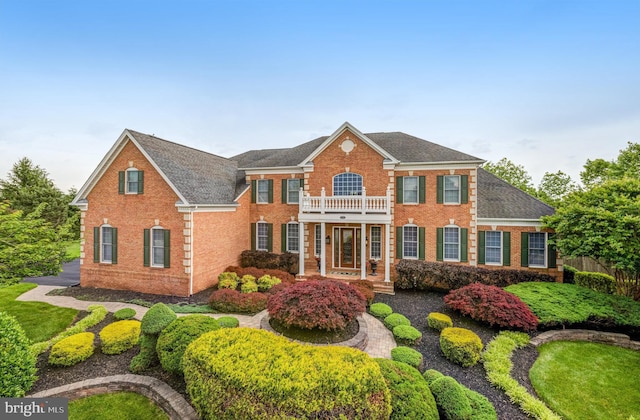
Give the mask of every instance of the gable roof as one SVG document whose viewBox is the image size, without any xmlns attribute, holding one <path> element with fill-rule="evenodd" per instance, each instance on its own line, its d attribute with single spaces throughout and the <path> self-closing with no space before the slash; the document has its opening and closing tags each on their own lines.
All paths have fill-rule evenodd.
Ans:
<svg viewBox="0 0 640 420">
<path fill-rule="evenodd" d="M 478 168 L 477 190 L 478 196 L 478 218 L 501 219 L 538 220 L 540 217 L 553 214 L 555 210 L 550 206 L 510 184 L 493 174 L 487 171 L 482 168 Z"/>
</svg>

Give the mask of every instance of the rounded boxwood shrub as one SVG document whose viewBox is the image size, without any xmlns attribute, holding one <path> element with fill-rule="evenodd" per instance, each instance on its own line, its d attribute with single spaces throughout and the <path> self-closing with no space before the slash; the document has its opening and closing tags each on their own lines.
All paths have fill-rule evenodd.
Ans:
<svg viewBox="0 0 640 420">
<path fill-rule="evenodd" d="M 272 288 L 274 286 L 281 283 L 281 279 L 277 277 L 266 274 L 258 278 L 257 283 L 258 287 L 258 291 L 262 292 L 266 292 Z"/>
<path fill-rule="evenodd" d="M 498 416 L 494 406 L 485 396 L 462 385 L 461 385 L 468 400 L 471 406 L 473 414 L 471 418 L 475 420 L 497 420 Z"/>
<path fill-rule="evenodd" d="M 383 319 L 392 314 L 393 312 L 392 308 L 386 304 L 381 302 L 377 302 L 370 305 L 369 310 L 370 314 L 379 319 Z"/>
<path fill-rule="evenodd" d="M 451 319 L 448 315 L 442 313 L 436 312 L 431 312 L 427 317 L 427 323 L 429 327 L 441 332 L 444 328 L 453 327 L 453 323 Z"/>
<path fill-rule="evenodd" d="M 425 379 L 430 386 L 435 380 L 444 377 L 444 375 L 440 372 L 434 369 L 427 369 L 423 374 L 424 379 Z"/>
<path fill-rule="evenodd" d="M 451 420 L 472 419 L 473 411 L 469 401 L 466 396 L 463 387 L 453 378 L 449 376 L 444 376 L 433 381 L 429 386 L 435 398 L 436 403 L 444 419 Z"/>
<path fill-rule="evenodd" d="M 184 379 L 192 404 L 201 418 L 206 419 L 338 418 L 351 419 L 388 419 L 391 412 L 391 395 L 377 363 L 365 353 L 356 349 L 334 346 L 319 347 L 299 344 L 263 330 L 248 328 L 219 329 L 202 335 L 188 346 L 183 358 Z"/>
<path fill-rule="evenodd" d="M 123 353 L 125 351 L 130 349 L 138 343 L 141 331 L 141 322 L 136 320 L 124 320 L 120 321 L 114 322 L 106 326 L 100 331 L 99 335 L 101 342 L 101 349 L 102 353 L 111 355 Z"/>
<path fill-rule="evenodd" d="M 247 281 L 242 283 L 241 288 L 241 292 L 246 294 L 247 293 L 253 293 L 258 291 L 258 286 L 256 282 L 254 281 Z"/>
<path fill-rule="evenodd" d="M 141 329 L 144 334 L 157 335 L 178 316 L 167 306 L 163 303 L 155 303 L 146 313 L 142 319 Z"/>
<path fill-rule="evenodd" d="M 157 336 L 143 333 L 139 340 L 139 344 L 140 350 L 139 354 L 132 358 L 128 369 L 133 373 L 140 373 L 153 366 L 158 363 L 158 358 L 156 350 Z"/>
<path fill-rule="evenodd" d="M 90 357 L 94 351 L 94 344 L 95 334 L 88 332 L 82 332 L 68 337 L 53 345 L 50 351 L 48 362 L 54 366 L 71 366 L 83 361 Z"/>
<path fill-rule="evenodd" d="M 234 328 L 239 327 L 239 321 L 237 318 L 230 316 L 223 316 L 218 318 L 217 319 L 217 320 L 221 328 Z"/>
<path fill-rule="evenodd" d="M 443 330 L 440 335 L 440 346 L 446 358 L 455 363 L 464 367 L 468 367 L 474 365 L 479 361 L 483 345 L 479 336 L 470 330 L 462 328 L 451 327 Z"/>
<path fill-rule="evenodd" d="M 404 346 L 399 346 L 391 349 L 391 357 L 394 361 L 406 363 L 411 366 L 419 370 L 423 368 L 423 355 L 418 351 L 412 348 Z"/>
<path fill-rule="evenodd" d="M 385 359 L 374 359 L 378 364 L 391 393 L 391 401 L 392 411 L 390 419 L 397 420 L 405 419 L 438 420 L 439 415 L 435 401 L 427 383 L 416 369 L 404 363 Z"/>
<path fill-rule="evenodd" d="M 21 326 L 14 317 L 4 312 L 0 312 L 0 397 L 11 398 L 21 398 L 30 389 L 37 378 L 36 373 L 36 356 L 29 351 L 30 342 Z"/>
<path fill-rule="evenodd" d="M 241 284 L 244 284 L 248 282 L 252 282 L 255 283 L 256 281 L 256 277 L 250 274 L 244 274 L 239 280 Z"/>
<path fill-rule="evenodd" d="M 128 320 L 134 318 L 136 314 L 135 310 L 131 308 L 123 308 L 114 312 L 114 319 L 118 321 L 123 320 Z"/>
<path fill-rule="evenodd" d="M 383 322 L 386 327 L 391 330 L 397 326 L 402 325 L 411 326 L 410 320 L 403 315 L 398 313 L 393 313 L 384 318 Z"/>
<path fill-rule="evenodd" d="M 203 315 L 196 314 L 182 317 L 175 320 L 164 329 L 160 334 L 158 338 L 156 348 L 159 360 L 164 370 L 173 373 L 182 374 L 182 358 L 188 345 L 201 335 L 207 332 L 219 329 L 220 325 L 218 321 L 210 317 Z"/>
<path fill-rule="evenodd" d="M 257 313 L 265 309 L 267 305 L 267 295 L 261 292 L 247 293 L 242 293 L 235 290 L 225 289 L 213 291 L 209 299 L 209 304 L 212 309 L 221 313 L 249 313 L 247 314 Z"/>
<path fill-rule="evenodd" d="M 292 326 L 301 328 L 326 330 L 330 331 L 343 329 L 352 321 L 366 310 L 366 300 L 359 291 L 350 285 L 339 281 L 311 281 L 307 280 L 296 284 L 269 296 L 267 307 L 270 317 L 282 323 L 288 327 Z"/>
<path fill-rule="evenodd" d="M 422 333 L 418 330 L 412 326 L 408 325 L 399 325 L 394 327 L 392 331 L 396 342 L 402 345 L 407 345 L 411 346 L 415 345 L 419 343 L 422 337 Z"/>
<path fill-rule="evenodd" d="M 218 289 L 227 289 L 236 290 L 240 280 L 239 276 L 234 272 L 222 272 L 218 277 L 219 282 L 218 283 Z"/>
<path fill-rule="evenodd" d="M 525 331 L 535 331 L 538 324 L 538 319 L 524 302 L 517 296 L 498 287 L 475 283 L 452 291 L 444 297 L 444 302 L 452 308 L 473 319 L 506 329 L 517 329 Z"/>
</svg>

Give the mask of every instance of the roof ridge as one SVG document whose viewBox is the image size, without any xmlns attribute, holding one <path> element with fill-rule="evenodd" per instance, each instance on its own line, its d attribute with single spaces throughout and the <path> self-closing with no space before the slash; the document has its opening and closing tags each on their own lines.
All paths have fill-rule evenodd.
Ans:
<svg viewBox="0 0 640 420">
<path fill-rule="evenodd" d="M 126 131 L 140 135 L 141 135 L 165 142 L 179 147 L 192 150 L 201 153 L 207 154 L 211 156 L 226 160 L 231 161 L 231 159 L 217 154 L 200 149 L 190 146 L 179 143 L 159 137 L 154 134 L 149 134 L 126 128 Z"/>
</svg>

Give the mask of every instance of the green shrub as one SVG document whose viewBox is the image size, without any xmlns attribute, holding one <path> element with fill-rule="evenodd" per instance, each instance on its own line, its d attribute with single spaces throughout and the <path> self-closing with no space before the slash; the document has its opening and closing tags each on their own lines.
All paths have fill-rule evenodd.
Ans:
<svg viewBox="0 0 640 420">
<path fill-rule="evenodd" d="M 157 336 L 143 333 L 140 337 L 139 344 L 140 350 L 139 354 L 132 358 L 129 368 L 132 373 L 140 373 L 150 368 L 158 363 L 158 358 L 156 350 Z"/>
<path fill-rule="evenodd" d="M 436 312 L 431 312 L 427 317 L 427 323 L 429 327 L 434 329 L 438 331 L 442 331 L 445 328 L 453 327 L 453 323 L 451 319 L 448 315 L 442 313 Z"/>
<path fill-rule="evenodd" d="M 37 378 L 36 373 L 36 358 L 29 348 L 30 343 L 22 327 L 14 317 L 4 312 L 0 312 L 0 397 L 15 398 L 19 398 L 24 397 L 25 393 L 30 389 Z"/>
<path fill-rule="evenodd" d="M 441 332 L 440 339 L 440 346 L 446 358 L 455 363 L 464 367 L 468 367 L 474 365 L 479 361 L 481 352 L 483 347 L 481 340 L 473 331 L 462 328 L 450 327 L 452 328 L 446 328 Z"/>
<path fill-rule="evenodd" d="M 605 273 L 593 272 L 576 272 L 574 278 L 575 284 L 579 286 L 585 287 L 598 292 L 608 294 L 614 294 L 616 290 L 616 283 L 615 278 Z"/>
<path fill-rule="evenodd" d="M 474 420 L 497 420 L 498 416 L 494 406 L 485 396 L 462 385 L 461 385 L 468 400 L 471 406 L 473 414 L 471 418 Z"/>
<path fill-rule="evenodd" d="M 407 345 L 411 346 L 415 345 L 419 343 L 422 337 L 422 333 L 418 330 L 412 326 L 408 325 L 399 325 L 394 327 L 392 331 L 397 343 L 403 345 Z"/>
<path fill-rule="evenodd" d="M 398 313 L 393 313 L 384 318 L 383 323 L 389 330 L 393 330 L 396 326 L 401 325 L 405 325 L 410 326 L 411 324 L 410 320 L 403 315 Z"/>
<path fill-rule="evenodd" d="M 177 315 L 163 303 L 156 303 L 149 309 L 143 317 L 141 328 L 143 333 L 151 335 L 157 335 L 174 320 L 177 318 Z"/>
<path fill-rule="evenodd" d="M 227 289 L 236 290 L 240 280 L 239 276 L 234 272 L 222 272 L 218 277 L 219 282 L 218 283 L 218 289 Z"/>
<path fill-rule="evenodd" d="M 210 317 L 203 315 L 188 315 L 175 320 L 164 329 L 159 335 L 156 347 L 159 360 L 164 370 L 177 374 L 182 374 L 182 358 L 188 345 L 201 335 L 207 332 L 216 330 L 220 328 L 218 321 Z"/>
<path fill-rule="evenodd" d="M 277 277 L 266 274 L 257 279 L 258 290 L 261 292 L 265 292 L 269 290 L 274 286 L 281 283 L 281 279 Z"/>
<path fill-rule="evenodd" d="M 380 302 L 370 304 L 369 311 L 375 318 L 383 319 L 392 314 L 393 312 L 392 308 L 387 304 Z"/>
<path fill-rule="evenodd" d="M 569 265 L 564 264 L 563 269 L 563 283 L 570 284 L 575 284 L 575 275 L 579 270 Z"/>
<path fill-rule="evenodd" d="M 423 376 L 429 385 L 430 385 L 437 379 L 438 379 L 445 376 L 440 372 L 434 369 L 429 369 L 424 372 Z"/>
<path fill-rule="evenodd" d="M 136 320 L 124 320 L 120 321 L 114 322 L 106 326 L 100 331 L 99 335 L 102 345 L 101 349 L 103 354 L 119 354 L 130 349 L 138 343 L 141 330 L 141 322 Z"/>
<path fill-rule="evenodd" d="M 217 320 L 221 328 L 234 328 L 239 327 L 239 321 L 237 318 L 230 316 L 223 316 L 218 318 L 217 319 Z"/>
<path fill-rule="evenodd" d="M 136 312 L 134 309 L 130 308 L 123 308 L 114 312 L 114 319 L 119 321 L 122 320 L 127 320 L 135 318 Z"/>
<path fill-rule="evenodd" d="M 90 357 L 94 351 L 94 344 L 95 334 L 88 332 L 82 332 L 65 338 L 52 346 L 49 356 L 48 363 L 54 366 L 71 366 L 83 361 Z"/>
<path fill-rule="evenodd" d="M 258 286 L 256 282 L 254 281 L 247 281 L 242 283 L 241 288 L 241 292 L 246 294 L 247 293 L 253 293 L 258 291 Z"/>
<path fill-rule="evenodd" d="M 318 347 L 298 344 L 263 330 L 247 328 L 220 329 L 202 335 L 188 346 L 183 359 L 185 383 L 193 405 L 201 418 L 256 419 L 291 418 L 344 418 L 388 419 L 391 412 L 391 396 L 379 367 L 366 353 L 351 348 L 335 346 Z"/>
<path fill-rule="evenodd" d="M 256 282 L 256 277 L 250 274 L 245 274 L 239 280 L 241 284 L 244 284 L 249 282 L 254 283 Z"/>
<path fill-rule="evenodd" d="M 395 420 L 405 419 L 438 420 L 439 416 L 434 398 L 426 382 L 416 369 L 404 363 L 385 359 L 375 359 L 379 366 L 383 376 L 391 393 L 391 401 L 392 411 L 390 419 Z"/>
<path fill-rule="evenodd" d="M 444 418 L 448 420 L 461 420 L 472 419 L 473 410 L 470 403 L 465 394 L 463 387 L 453 378 L 449 376 L 444 376 L 435 380 L 430 384 L 430 388 L 434 396 L 437 405 Z"/>
<path fill-rule="evenodd" d="M 399 346 L 391 349 L 391 356 L 392 360 L 405 363 L 419 370 L 421 370 L 423 366 L 423 355 L 418 351 L 412 348 L 404 346 Z"/>
</svg>

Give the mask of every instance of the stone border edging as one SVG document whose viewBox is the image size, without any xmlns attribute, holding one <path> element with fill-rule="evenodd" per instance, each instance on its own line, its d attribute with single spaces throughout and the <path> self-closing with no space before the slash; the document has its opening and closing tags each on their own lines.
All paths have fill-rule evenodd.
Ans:
<svg viewBox="0 0 640 420">
<path fill-rule="evenodd" d="M 547 331 L 531 339 L 530 344 L 536 347 L 547 342 L 563 340 L 570 341 L 586 341 L 611 345 L 631 349 L 636 351 L 640 350 L 640 342 L 636 341 L 632 341 L 628 335 L 619 333 L 604 332 L 592 330 L 574 329 L 565 329 L 561 330 L 555 330 Z"/>
<path fill-rule="evenodd" d="M 177 392 L 164 382 L 152 377 L 132 374 L 122 374 L 85 380 L 35 393 L 27 396 L 27 398 L 63 397 L 72 400 L 93 395 L 109 393 L 120 391 L 130 391 L 143 395 L 151 400 L 165 411 L 171 420 L 195 420 L 199 418 L 192 406 Z"/>
<path fill-rule="evenodd" d="M 359 326 L 358 332 L 355 336 L 348 340 L 336 343 L 327 344 L 319 343 L 310 343 L 292 339 L 284 336 L 273 329 L 269 323 L 270 317 L 266 312 L 260 322 L 260 328 L 286 338 L 291 341 L 303 344 L 311 344 L 317 346 L 325 346 L 329 345 L 338 346 L 342 346 L 354 348 L 364 351 L 368 343 L 368 327 L 363 317 L 358 315 L 357 319 Z"/>
</svg>

